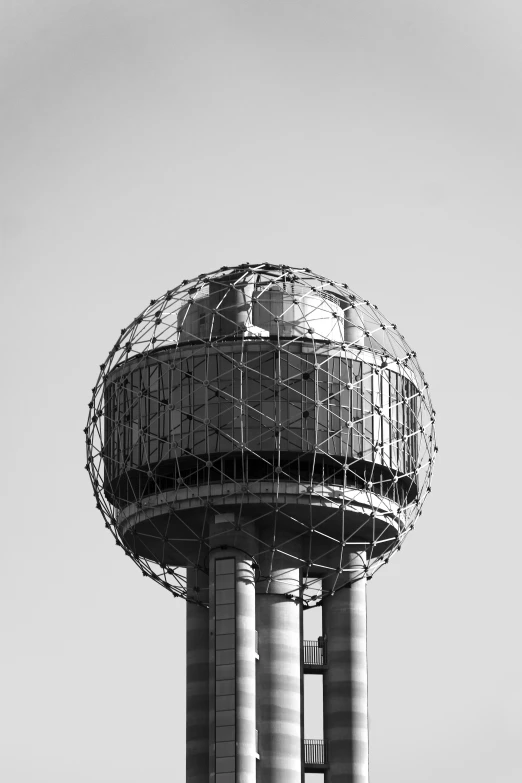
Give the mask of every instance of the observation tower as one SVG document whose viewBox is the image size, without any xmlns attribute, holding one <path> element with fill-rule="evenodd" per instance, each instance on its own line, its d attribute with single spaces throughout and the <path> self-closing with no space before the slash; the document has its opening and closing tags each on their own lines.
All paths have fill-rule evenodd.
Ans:
<svg viewBox="0 0 522 783">
<path fill-rule="evenodd" d="M 154 301 L 120 334 L 102 366 L 90 400 L 87 428 L 87 464 L 97 504 L 116 543 L 146 576 L 187 602 L 187 783 L 302 783 L 306 772 L 323 772 L 327 783 L 365 783 L 368 779 L 366 583 L 400 548 L 420 513 L 429 490 L 435 451 L 434 414 L 427 385 L 416 356 L 393 323 L 347 287 L 309 270 L 269 264 L 243 264 L 191 278 Z M 323 677 L 324 740 L 303 737 L 303 676 L 313 673 Z M 322 606 L 322 633 L 317 641 L 303 640 L 303 609 Z"/>
</svg>

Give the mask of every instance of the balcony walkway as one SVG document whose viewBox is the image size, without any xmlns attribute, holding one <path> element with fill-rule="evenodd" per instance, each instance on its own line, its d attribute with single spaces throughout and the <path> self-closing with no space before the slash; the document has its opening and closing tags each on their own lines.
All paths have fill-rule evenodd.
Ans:
<svg viewBox="0 0 522 783">
<path fill-rule="evenodd" d="M 304 739 L 304 772 L 319 772 L 324 771 L 328 768 L 327 747 L 324 740 L 312 739 Z"/>
<path fill-rule="evenodd" d="M 327 667 L 326 643 L 321 637 L 318 641 L 303 640 L 303 647 L 304 669 L 304 674 L 321 674 Z"/>
</svg>

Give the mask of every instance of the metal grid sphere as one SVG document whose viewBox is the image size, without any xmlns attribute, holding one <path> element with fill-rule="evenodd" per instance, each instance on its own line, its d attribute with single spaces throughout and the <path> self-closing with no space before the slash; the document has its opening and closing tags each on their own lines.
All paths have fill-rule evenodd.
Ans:
<svg viewBox="0 0 522 783">
<path fill-rule="evenodd" d="M 346 286 L 307 270 L 267 264 L 243 265 L 193 277 L 154 301 L 120 333 L 101 369 L 92 393 L 86 430 L 87 464 L 97 506 L 116 542 L 144 573 L 176 595 L 199 602 L 197 591 L 187 591 L 186 568 L 205 573 L 211 548 L 237 535 L 257 563 L 259 580 L 270 580 L 275 568 L 302 569 L 304 587 L 288 588 L 289 597 L 309 605 L 363 577 L 369 579 L 398 550 L 413 527 L 429 491 L 436 446 L 433 409 L 427 385 L 416 356 L 394 324 Z"/>
</svg>

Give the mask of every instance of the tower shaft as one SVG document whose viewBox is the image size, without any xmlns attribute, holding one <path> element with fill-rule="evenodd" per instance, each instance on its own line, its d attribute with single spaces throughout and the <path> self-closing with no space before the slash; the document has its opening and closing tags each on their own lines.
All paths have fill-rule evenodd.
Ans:
<svg viewBox="0 0 522 783">
<path fill-rule="evenodd" d="M 199 783 L 209 780 L 209 624 L 208 610 L 192 602 L 187 602 L 186 607 L 186 783 Z M 191 596 L 200 595 L 202 586 L 208 597 L 208 577 L 191 569 L 187 569 L 187 588 Z"/>
<path fill-rule="evenodd" d="M 324 771 L 326 783 L 368 783 L 368 731 L 366 621 L 366 584 L 360 581 L 323 599 L 323 632 L 325 643 L 323 683 L 324 755 L 322 759 L 305 757 L 303 731 L 303 656 L 302 609 L 298 602 L 288 598 L 289 588 L 300 584 L 300 569 L 273 570 L 270 581 L 255 585 L 253 562 L 248 553 L 228 547 L 213 550 L 210 556 L 209 611 L 201 606 L 187 603 L 187 783 L 302 783 L 305 771 Z M 205 597 L 205 576 L 198 573 L 200 599 Z M 196 572 L 189 571 L 188 581 L 195 596 Z"/>
<path fill-rule="evenodd" d="M 368 741 L 365 582 L 403 545 L 429 492 L 435 451 L 434 410 L 418 359 L 398 330 L 370 301 L 312 270 L 265 263 L 227 267 L 186 280 L 149 304 L 118 336 L 93 387 L 86 429 L 87 465 L 97 505 L 116 541 L 147 576 L 187 602 L 187 783 L 304 783 L 305 772 L 323 772 L 326 783 L 368 783 Z M 304 675 L 323 676 L 323 738 L 304 738 Z M 322 639 L 302 641 L 303 608 L 321 601 L 323 621 Z"/>
<path fill-rule="evenodd" d="M 297 602 L 291 601 L 285 596 L 290 584 L 300 583 L 299 569 L 274 571 L 268 586 L 260 585 L 256 599 L 256 621 L 259 637 L 259 660 L 257 664 L 257 708 L 260 756 L 257 783 L 300 783 L 302 778 L 302 727 L 301 723 L 302 703 L 301 607 Z"/>
<path fill-rule="evenodd" d="M 216 783 L 256 783 L 256 673 L 255 644 L 255 588 L 252 558 L 238 549 L 213 550 L 210 556 L 210 618 L 209 685 L 209 778 Z"/>
<path fill-rule="evenodd" d="M 366 581 L 358 581 L 351 586 L 323 599 L 323 630 L 327 646 L 328 662 L 323 681 L 324 727 L 328 745 L 328 768 L 325 775 L 325 783 L 367 783 L 369 775 L 368 736 L 367 659 L 366 624 Z"/>
</svg>

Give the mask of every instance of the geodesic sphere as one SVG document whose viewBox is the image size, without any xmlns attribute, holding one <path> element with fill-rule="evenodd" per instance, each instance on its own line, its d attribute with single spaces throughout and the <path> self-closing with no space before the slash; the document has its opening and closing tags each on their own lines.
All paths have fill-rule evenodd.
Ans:
<svg viewBox="0 0 522 783">
<path fill-rule="evenodd" d="M 434 416 L 427 385 L 417 359 L 393 323 L 347 287 L 307 270 L 267 264 L 244 265 L 187 279 L 148 306 L 121 334 L 102 367 L 92 397 L 87 428 L 87 463 L 97 503 L 116 540 L 145 573 L 176 594 L 186 597 L 186 568 L 207 571 L 209 551 L 224 541 L 247 550 L 258 564 L 258 580 L 269 580 L 276 569 L 299 569 L 304 585 L 288 591 L 306 603 L 361 578 L 369 578 L 399 547 L 416 520 L 430 486 L 435 446 Z"/>
</svg>

